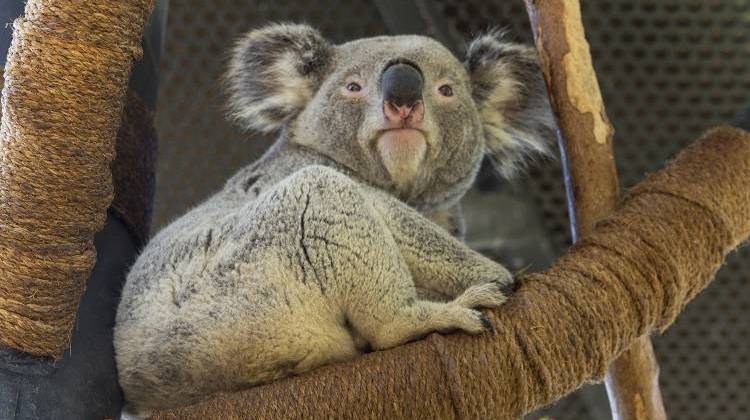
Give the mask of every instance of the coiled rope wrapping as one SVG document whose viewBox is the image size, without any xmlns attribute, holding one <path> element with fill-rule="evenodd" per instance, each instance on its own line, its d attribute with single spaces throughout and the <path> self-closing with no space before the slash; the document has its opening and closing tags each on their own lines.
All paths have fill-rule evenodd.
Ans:
<svg viewBox="0 0 750 420">
<path fill-rule="evenodd" d="M 709 131 L 703 139 L 690 146 L 664 169 L 650 176 L 627 193 L 615 212 L 544 272 L 528 275 L 520 289 L 503 308 L 489 312 L 497 331 L 474 337 L 458 334 L 443 336 L 434 334 L 423 340 L 387 351 L 371 353 L 348 363 L 327 366 L 307 374 L 237 393 L 220 395 L 197 406 L 156 414 L 157 419 L 249 418 L 278 419 L 328 418 L 345 419 L 408 419 L 412 418 L 511 419 L 557 399 L 589 381 L 601 379 L 611 361 L 639 337 L 655 328 L 666 328 L 690 299 L 708 284 L 728 253 L 750 234 L 750 133 L 726 127 Z"/>
<path fill-rule="evenodd" d="M 67 345 L 85 283 L 95 260 L 93 236 L 103 225 L 113 193 L 109 166 L 114 154 L 114 141 L 120 121 L 123 99 L 133 60 L 141 55 L 140 42 L 144 25 L 153 5 L 153 0 L 115 1 L 28 0 L 23 17 L 16 20 L 5 73 L 0 132 L 0 343 L 34 354 L 59 356 Z"/>
</svg>

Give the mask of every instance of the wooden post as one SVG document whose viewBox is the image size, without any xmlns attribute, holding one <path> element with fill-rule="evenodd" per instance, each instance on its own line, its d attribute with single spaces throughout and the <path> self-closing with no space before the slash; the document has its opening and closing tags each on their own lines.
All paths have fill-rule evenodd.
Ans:
<svg viewBox="0 0 750 420">
<path fill-rule="evenodd" d="M 560 152 L 564 171 L 572 234 L 574 241 L 591 231 L 595 223 L 610 213 L 618 199 L 619 187 L 612 147 L 613 128 L 607 117 L 585 36 L 579 0 L 525 0 L 543 72 L 547 85 L 551 102 L 558 120 Z M 658 367 L 649 336 L 644 336 L 639 339 L 611 365 L 605 380 L 614 420 L 658 420 L 666 418 L 658 382 Z"/>
</svg>

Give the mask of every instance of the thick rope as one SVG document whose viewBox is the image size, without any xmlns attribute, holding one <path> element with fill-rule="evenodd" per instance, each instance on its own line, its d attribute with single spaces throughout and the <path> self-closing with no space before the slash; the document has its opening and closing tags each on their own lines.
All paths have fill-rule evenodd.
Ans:
<svg viewBox="0 0 750 420">
<path fill-rule="evenodd" d="M 710 282 L 726 255 L 750 234 L 750 133 L 726 127 L 709 131 L 703 139 L 690 146 L 664 169 L 650 176 L 628 192 L 615 211 L 546 271 L 529 275 L 515 295 L 502 308 L 488 312 L 497 330 L 476 337 L 462 334 L 439 335 L 387 351 L 371 353 L 350 362 L 323 367 L 313 372 L 233 394 L 222 394 L 193 407 L 156 414 L 157 419 L 251 418 L 276 419 L 334 418 L 339 419 L 406 419 L 413 418 L 512 419 L 557 399 L 589 381 L 600 381 L 610 363 L 636 339 L 655 328 L 666 329 L 689 300 Z"/>
<path fill-rule="evenodd" d="M 59 356 L 68 343 L 78 304 L 95 258 L 93 236 L 103 225 L 113 193 L 109 166 L 114 154 L 114 141 L 120 121 L 122 102 L 133 59 L 140 56 L 140 41 L 144 25 L 154 0 L 118 1 L 28 0 L 24 17 L 16 19 L 5 72 L 0 133 L 0 343 L 34 354 Z"/>
</svg>

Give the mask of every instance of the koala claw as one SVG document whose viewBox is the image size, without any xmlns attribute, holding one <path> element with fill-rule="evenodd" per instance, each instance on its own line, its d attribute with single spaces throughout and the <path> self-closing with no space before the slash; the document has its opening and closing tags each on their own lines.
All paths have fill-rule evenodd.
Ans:
<svg viewBox="0 0 750 420">
<path fill-rule="evenodd" d="M 511 277 L 508 279 L 499 279 L 494 281 L 493 283 L 497 284 L 504 295 L 508 296 L 513 295 L 518 289 L 521 284 Z"/>
<path fill-rule="evenodd" d="M 494 330 L 494 326 L 488 317 L 481 312 L 476 310 L 470 309 L 469 312 L 471 316 L 470 324 L 460 327 L 460 329 L 470 334 L 479 334 L 488 331 Z"/>
<path fill-rule="evenodd" d="M 480 320 L 484 328 L 489 331 L 494 331 L 494 325 L 490 319 L 485 315 L 481 313 Z"/>
</svg>

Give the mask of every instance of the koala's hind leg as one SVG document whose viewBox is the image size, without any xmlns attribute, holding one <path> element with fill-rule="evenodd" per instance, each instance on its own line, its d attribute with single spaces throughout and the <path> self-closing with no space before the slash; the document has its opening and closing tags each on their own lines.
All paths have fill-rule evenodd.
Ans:
<svg viewBox="0 0 750 420">
<path fill-rule="evenodd" d="M 471 333 L 479 333 L 490 327 L 486 318 L 473 308 L 476 302 L 461 300 L 443 303 L 418 300 L 410 270 L 389 228 L 391 222 L 374 209 L 372 199 L 360 184 L 329 168 L 312 166 L 296 172 L 275 195 L 292 207 L 299 207 L 298 236 L 302 258 L 292 259 L 303 262 L 303 270 L 309 273 L 307 284 L 326 284 L 320 290 L 332 304 L 341 305 L 345 324 L 349 325 L 355 334 L 362 337 L 375 349 L 392 347 L 434 331 L 461 330 Z M 283 197 L 293 198 L 292 202 L 284 201 Z"/>
<path fill-rule="evenodd" d="M 374 200 L 376 210 L 389 222 L 388 227 L 398 247 L 412 274 L 417 287 L 459 299 L 468 306 L 496 306 L 504 301 L 503 290 L 510 290 L 513 280 L 511 273 L 501 265 L 473 250 L 410 207 L 396 200 L 385 197 L 379 200 Z"/>
<path fill-rule="evenodd" d="M 472 294 L 473 300 L 463 295 L 449 302 L 434 302 L 418 299 L 410 271 L 392 236 L 383 225 L 372 238 L 368 248 L 361 254 L 363 258 L 358 261 L 356 255 L 352 261 L 354 266 L 361 267 L 351 272 L 357 276 L 351 280 L 351 288 L 346 299 L 346 317 L 352 328 L 376 350 L 390 348 L 424 336 L 432 332 L 460 330 L 473 334 L 478 334 L 492 327 L 488 319 L 480 312 L 473 308 L 480 306 L 496 306 L 502 303 L 504 297 L 497 288 L 494 293 Z M 366 264 L 371 257 L 375 264 Z M 373 221 L 383 222 L 375 217 Z"/>
<path fill-rule="evenodd" d="M 373 236 L 368 253 L 377 263 L 370 265 L 363 265 L 361 270 L 356 270 L 357 278 L 351 280 L 351 290 L 347 295 L 346 316 L 353 329 L 375 349 L 387 349 L 424 336 L 430 332 L 460 330 L 473 334 L 477 334 L 491 328 L 491 324 L 485 316 L 474 308 L 478 306 L 497 306 L 503 302 L 504 297 L 498 288 L 491 293 L 485 290 L 483 294 L 472 294 L 472 300 L 463 295 L 451 302 L 434 302 L 418 299 L 410 271 L 391 235 L 383 225 L 382 234 Z"/>
</svg>

